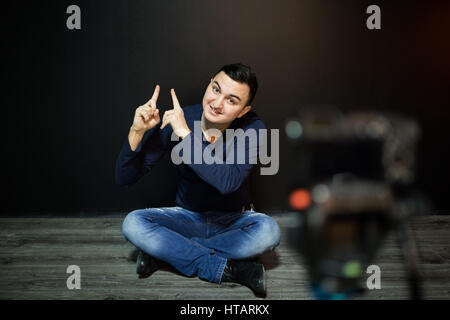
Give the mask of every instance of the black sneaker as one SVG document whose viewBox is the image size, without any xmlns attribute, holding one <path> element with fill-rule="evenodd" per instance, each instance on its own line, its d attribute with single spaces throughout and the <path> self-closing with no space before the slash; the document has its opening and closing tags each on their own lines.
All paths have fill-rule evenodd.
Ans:
<svg viewBox="0 0 450 320">
<path fill-rule="evenodd" d="M 137 258 L 137 262 L 136 273 L 139 274 L 139 278 L 145 278 L 149 276 L 154 272 L 159 269 L 159 265 L 156 259 L 151 256 L 140 250 Z"/>
<path fill-rule="evenodd" d="M 231 282 L 238 283 L 244 285 L 253 290 L 256 295 L 261 296 L 266 296 L 266 289 L 265 270 L 263 265 L 255 261 L 243 260 L 228 260 L 223 273 L 221 280 L 221 282 Z"/>
</svg>

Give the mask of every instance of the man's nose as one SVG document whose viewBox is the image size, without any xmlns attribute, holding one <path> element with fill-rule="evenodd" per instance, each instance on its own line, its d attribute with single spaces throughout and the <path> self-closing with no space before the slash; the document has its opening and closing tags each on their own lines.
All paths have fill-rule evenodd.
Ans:
<svg viewBox="0 0 450 320">
<path fill-rule="evenodd" d="M 223 109 L 223 108 L 225 97 L 221 96 L 216 100 L 215 109 L 216 109 L 220 111 Z"/>
</svg>

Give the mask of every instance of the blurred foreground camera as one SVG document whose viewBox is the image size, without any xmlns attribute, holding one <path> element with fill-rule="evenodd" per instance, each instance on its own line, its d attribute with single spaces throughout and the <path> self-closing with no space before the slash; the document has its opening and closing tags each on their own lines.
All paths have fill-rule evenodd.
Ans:
<svg viewBox="0 0 450 320">
<path fill-rule="evenodd" d="M 417 250 L 409 223 L 409 217 L 423 213 L 426 203 L 421 194 L 413 189 L 415 174 L 415 149 L 420 130 L 414 121 L 395 115 L 387 115 L 371 112 L 361 112 L 344 115 L 334 108 L 314 108 L 300 112 L 298 117 L 289 119 L 286 124 L 286 135 L 292 144 L 294 153 L 292 158 L 304 165 L 298 166 L 290 183 L 289 205 L 294 212 L 288 233 L 289 243 L 303 255 L 308 268 L 313 294 L 318 299 L 347 299 L 363 292 L 364 288 L 360 286 L 361 278 L 367 268 L 372 262 L 390 230 L 395 230 L 404 255 L 405 265 L 411 292 L 411 298 L 420 300 L 420 293 Z"/>
</svg>

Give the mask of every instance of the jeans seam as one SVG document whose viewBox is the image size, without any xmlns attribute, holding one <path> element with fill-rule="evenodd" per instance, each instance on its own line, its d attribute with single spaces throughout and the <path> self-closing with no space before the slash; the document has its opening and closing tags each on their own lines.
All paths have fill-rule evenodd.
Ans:
<svg viewBox="0 0 450 320">
<path fill-rule="evenodd" d="M 216 279 L 215 279 L 217 283 L 219 283 L 221 282 L 221 278 L 226 265 L 227 259 L 225 258 L 220 257 L 221 261 L 221 262 L 217 271 L 216 275 Z"/>
</svg>

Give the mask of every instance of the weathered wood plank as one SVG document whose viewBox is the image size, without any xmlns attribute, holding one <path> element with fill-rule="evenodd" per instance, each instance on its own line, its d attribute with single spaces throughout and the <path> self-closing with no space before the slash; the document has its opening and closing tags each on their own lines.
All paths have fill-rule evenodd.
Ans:
<svg viewBox="0 0 450 320">
<path fill-rule="evenodd" d="M 194 277 L 185 277 L 173 271 L 161 270 L 146 279 L 138 279 L 135 273 L 135 264 L 131 258 L 134 247 L 124 239 L 121 233 L 121 226 L 125 213 L 122 217 L 56 218 L 0 218 L 0 299 L 243 299 L 256 299 L 250 290 L 241 286 L 227 283 L 219 285 L 206 282 Z M 449 299 L 450 292 L 450 217 L 446 216 L 415 217 L 411 225 L 415 234 L 422 262 L 420 271 L 424 280 L 423 290 L 426 298 L 439 299 Z M 260 259 L 266 264 L 268 287 L 268 299 L 309 299 L 313 298 L 309 289 L 308 273 L 302 256 L 288 245 L 285 227 L 288 222 L 284 215 L 276 217 L 282 229 L 282 240 L 274 255 L 264 256 Z M 369 290 L 357 299 L 409 299 L 409 292 L 402 254 L 394 234 L 390 233 L 374 262 L 379 265 L 382 271 L 382 290 Z M 66 286 L 67 277 L 66 268 L 72 264 L 80 265 L 82 272 L 82 290 L 68 290 Z"/>
</svg>

